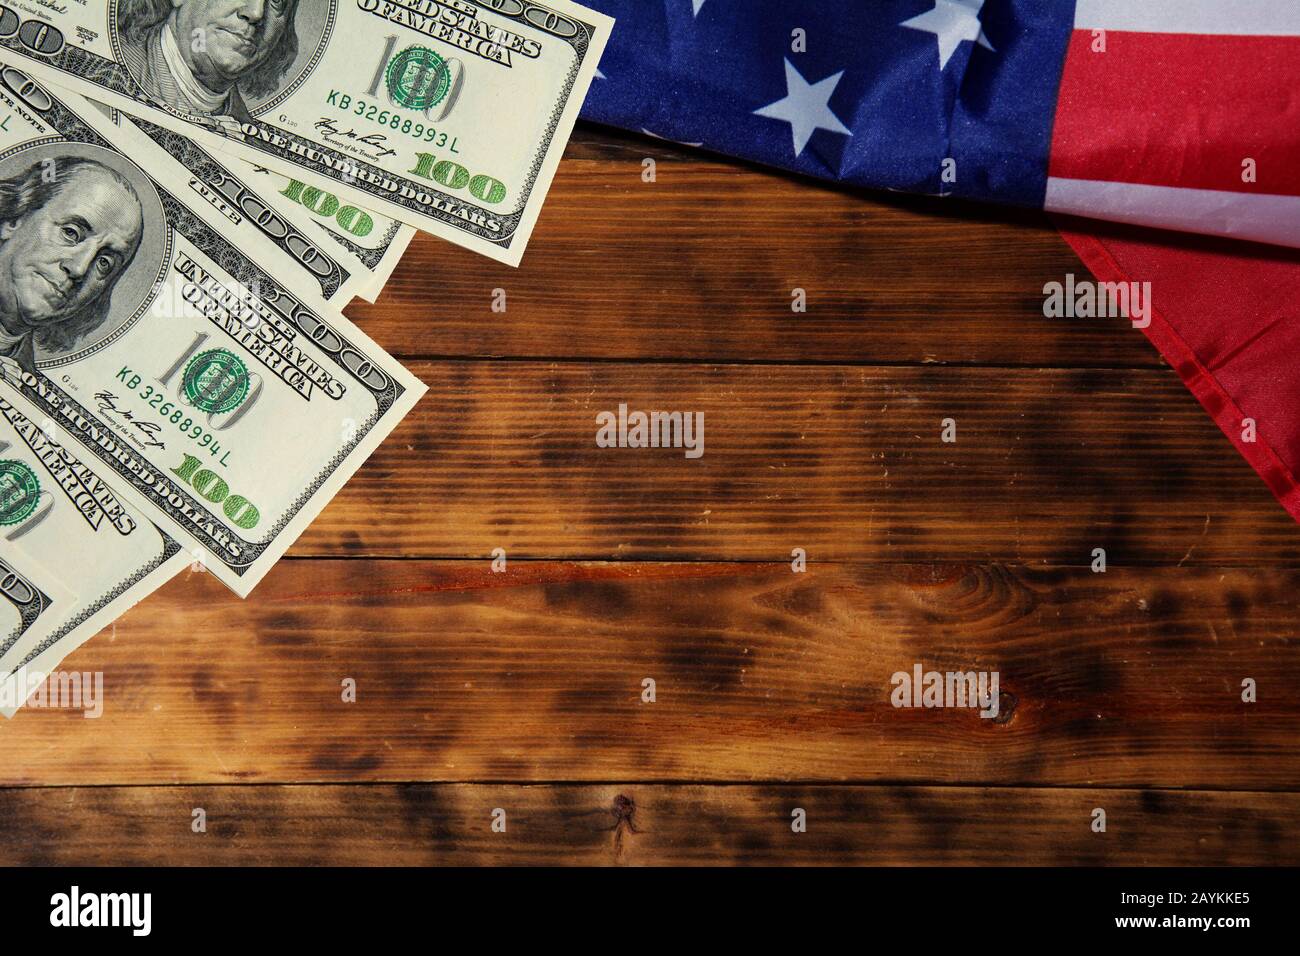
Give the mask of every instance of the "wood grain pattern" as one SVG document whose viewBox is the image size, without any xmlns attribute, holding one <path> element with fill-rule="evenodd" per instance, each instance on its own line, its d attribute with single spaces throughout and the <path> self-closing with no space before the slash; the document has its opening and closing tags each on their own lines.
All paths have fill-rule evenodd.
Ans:
<svg viewBox="0 0 1300 956">
<path fill-rule="evenodd" d="M 817 563 L 798 575 L 789 566 L 514 562 L 498 575 L 485 562 L 283 561 L 248 602 L 238 601 L 206 574 L 179 579 L 72 657 L 66 668 L 105 674 L 105 716 L 91 721 L 72 711 L 25 710 L 4 728 L 3 784 L 414 781 L 830 781 L 1275 789 L 1300 787 L 1299 687 L 1297 572 L 1189 568 L 1091 571 L 990 566 L 846 566 Z M 893 709 L 890 676 L 916 663 L 938 670 L 998 670 L 1004 699 L 998 719 L 981 719 L 973 710 Z M 1245 676 L 1258 682 L 1258 703 L 1239 700 Z M 341 681 L 357 681 L 358 702 L 342 703 Z M 645 677 L 657 681 L 655 704 L 640 700 Z"/>
<path fill-rule="evenodd" d="M 819 560 L 1047 562 L 1084 565 L 1103 547 L 1113 567 L 1141 563 L 1218 565 L 1300 560 L 1300 537 L 1294 523 L 1173 375 L 1161 370 L 998 370 L 967 368 L 880 368 L 422 361 L 411 364 L 431 392 L 301 539 L 293 553 L 303 556 L 485 557 L 499 546 L 515 557 L 786 561 L 795 546 Z M 705 416 L 705 456 L 695 461 L 672 449 L 603 449 L 595 446 L 597 412 L 616 409 L 621 401 L 633 409 L 701 411 Z M 951 416 L 958 425 L 955 445 L 940 441 L 941 422 Z"/>
<path fill-rule="evenodd" d="M 426 236 L 417 238 L 381 300 L 348 313 L 431 386 L 430 393 L 246 603 L 205 575 L 183 575 L 66 661 L 65 669 L 104 673 L 105 716 L 28 708 L 0 728 L 0 864 L 439 864 L 445 863 L 1282 864 L 1300 864 L 1300 657 L 1300 533 L 1143 337 L 1121 320 L 1054 321 L 1041 316 L 1042 284 L 1086 271 L 1042 215 L 851 192 L 579 125 L 521 269 L 515 271 Z M 935 669 L 998 669 L 1004 713 L 995 721 L 966 710 L 894 710 L 889 676 L 918 662 Z M 596 412 L 630 407 L 706 412 L 706 455 L 595 448 Z M 510 555 L 506 574 L 491 573 L 487 555 L 500 546 Z M 790 833 L 790 809 L 808 810 L 808 833 Z M 489 832 L 492 808 L 508 810 L 507 834 Z M 1107 574 L 1086 570 L 1095 547 L 1107 549 Z M 793 547 L 808 550 L 808 573 L 790 572 Z M 1239 700 L 1244 677 L 1259 682 L 1258 704 Z M 938 441 L 945 417 L 957 419 L 958 443 Z M 1107 809 L 1108 833 L 1088 829 L 1095 806 Z M 191 833 L 191 810 L 208 811 L 208 833 Z M 807 290 L 808 313 L 790 311 L 792 288 Z M 355 705 L 339 699 L 345 676 L 359 683 Z M 640 181 L 644 156 L 657 160 L 657 182 Z M 657 680 L 655 704 L 640 701 L 643 677 Z M 507 312 L 490 310 L 496 288 L 507 292 Z"/>
<path fill-rule="evenodd" d="M 921 362 L 1070 366 L 1157 366 L 1160 356 L 1122 320 L 1061 320 L 1042 316 L 1043 285 L 1087 272 L 1044 215 L 847 191 L 637 140 L 588 133 L 563 161 L 521 269 L 513 270 L 428 236 L 416 238 L 377 304 L 354 303 L 347 313 L 392 353 L 404 356 L 489 356 L 863 363 Z M 656 183 L 642 183 L 642 159 L 650 155 L 659 163 Z M 807 292 L 808 312 L 793 314 L 790 294 L 797 287 Z M 494 289 L 506 290 L 507 312 L 492 311 Z"/>
<path fill-rule="evenodd" d="M 0 864 L 82 865 L 112 858 L 124 865 L 150 865 L 163 858 L 179 865 L 532 865 L 904 864 L 959 865 L 1294 865 L 1300 862 L 1300 796 L 1290 794 L 1059 789 L 600 785 L 497 786 L 493 785 L 99 788 L 0 790 L 0 813 L 13 839 L 0 843 Z M 1091 832 L 1092 810 L 1106 810 L 1107 833 Z M 791 832 L 792 809 L 806 810 L 807 832 Z M 193 809 L 206 812 L 207 832 L 191 832 Z M 491 831 L 492 812 L 505 810 L 506 832 Z"/>
</svg>

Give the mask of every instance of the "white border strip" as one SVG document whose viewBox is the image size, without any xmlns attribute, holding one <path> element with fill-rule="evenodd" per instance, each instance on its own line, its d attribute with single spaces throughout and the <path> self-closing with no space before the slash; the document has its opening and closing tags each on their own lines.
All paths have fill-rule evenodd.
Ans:
<svg viewBox="0 0 1300 956">
<path fill-rule="evenodd" d="M 1300 36 L 1300 4 L 1292 0 L 1077 0 L 1074 28 L 1156 33 L 1228 35 Z"/>
<path fill-rule="evenodd" d="M 1047 211 L 1196 233 L 1204 233 L 1300 248 L 1300 197 L 1196 189 L 1049 177 L 1045 202 Z"/>
</svg>

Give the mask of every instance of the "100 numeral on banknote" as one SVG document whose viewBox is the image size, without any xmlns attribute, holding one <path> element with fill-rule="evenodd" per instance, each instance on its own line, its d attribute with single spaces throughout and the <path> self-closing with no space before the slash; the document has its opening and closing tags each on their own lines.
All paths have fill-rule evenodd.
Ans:
<svg viewBox="0 0 1300 956">
<path fill-rule="evenodd" d="M 0 7 L 0 57 L 42 80 L 53 82 L 291 177 L 513 265 L 520 259 L 614 21 L 566 0 L 183 0 L 116 0 L 87 6 L 11 0 Z"/>
<path fill-rule="evenodd" d="M 179 164 L 144 163 L 157 149 L 137 128 L 116 125 L 103 111 L 78 95 L 40 85 L 12 66 L 0 68 L 0 362 L 7 381 L 55 428 L 73 438 L 131 503 L 172 536 L 200 550 L 213 574 L 245 596 L 425 390 L 423 385 L 322 300 L 290 290 L 263 268 L 279 253 L 263 238 L 250 232 L 234 246 L 228 217 L 194 193 L 189 172 Z"/>
</svg>

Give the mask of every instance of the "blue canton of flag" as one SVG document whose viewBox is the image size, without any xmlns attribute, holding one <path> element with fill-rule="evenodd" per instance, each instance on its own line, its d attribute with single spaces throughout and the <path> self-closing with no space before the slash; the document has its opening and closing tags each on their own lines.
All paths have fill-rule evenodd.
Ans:
<svg viewBox="0 0 1300 956">
<path fill-rule="evenodd" d="M 816 176 L 868 187 L 964 197 L 1042 207 L 1045 195 L 1052 125 L 1062 68 L 1075 14 L 1075 0 L 634 0 L 582 0 L 618 20 L 582 113 L 584 118 Z M 944 178 L 945 160 L 958 174 Z"/>
</svg>

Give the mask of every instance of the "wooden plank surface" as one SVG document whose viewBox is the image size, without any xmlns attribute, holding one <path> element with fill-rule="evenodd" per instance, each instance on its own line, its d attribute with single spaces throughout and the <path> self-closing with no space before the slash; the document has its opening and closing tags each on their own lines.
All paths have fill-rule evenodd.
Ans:
<svg viewBox="0 0 1300 956">
<path fill-rule="evenodd" d="M 1043 317 L 1043 285 L 1086 270 L 1044 216 L 933 200 L 866 194 L 710 159 L 702 154 L 587 129 L 563 162 L 521 269 L 514 270 L 443 242 L 420 238 L 411 246 L 378 304 L 355 303 L 347 313 L 392 353 L 404 356 L 486 356 L 860 363 L 941 362 L 1040 366 L 1157 366 L 1160 355 L 1120 319 L 1068 320 Z M 644 157 L 658 161 L 656 183 L 641 182 Z M 794 288 L 807 292 L 807 313 L 791 312 Z M 495 289 L 506 291 L 506 312 L 492 311 Z"/>
<path fill-rule="evenodd" d="M 430 385 L 430 393 L 246 603 L 201 574 L 183 575 L 69 659 L 65 669 L 104 674 L 104 716 L 28 708 L 0 729 L 0 861 L 14 863 L 936 863 L 1297 864 L 1300 533 L 1146 341 L 1123 321 L 1044 319 L 1042 284 L 1086 271 L 1043 216 L 838 189 L 580 125 L 519 271 L 423 236 L 416 239 L 381 300 L 348 313 Z M 912 666 L 999 670 L 1004 696 L 998 721 L 963 710 L 897 710 L 888 705 L 889 675 Z M 595 414 L 618 407 L 705 412 L 706 453 L 597 449 Z M 509 813 L 508 834 L 490 833 L 489 813 L 500 805 Z M 809 810 L 808 833 L 790 833 L 791 807 Z M 1087 828 L 1094 806 L 1108 809 L 1107 834 Z M 208 833 L 190 832 L 193 807 L 209 811 Z M 1244 677 L 1259 682 L 1258 704 L 1239 700 Z M 808 572 L 791 573 L 791 549 L 808 551 Z M 1107 573 L 1087 569 L 1096 547 L 1107 550 Z M 487 565 L 496 547 L 509 554 L 504 575 Z M 357 703 L 340 700 L 345 677 L 358 681 Z M 790 311 L 794 288 L 807 291 L 808 312 Z M 957 420 L 957 443 L 939 441 L 947 417 Z M 641 702 L 643 678 L 656 679 L 656 702 Z M 656 159 L 656 182 L 642 182 L 642 158 Z"/>
<path fill-rule="evenodd" d="M 1058 789 L 644 785 L 601 784 L 522 786 L 468 785 L 0 789 L 0 813 L 14 839 L 0 844 L 0 864 L 86 865 L 113 858 L 125 865 L 150 865 L 163 858 L 179 865 L 518 865 L 567 863 L 585 865 L 1177 865 L 1300 864 L 1300 797 L 1294 794 Z M 1106 811 L 1106 833 L 1089 828 L 1096 808 Z M 806 832 L 792 832 L 792 810 L 805 810 Z M 205 811 L 206 832 L 193 832 L 194 809 Z M 491 830 L 495 810 L 504 810 L 505 832 Z"/>
<path fill-rule="evenodd" d="M 4 784 L 416 781 L 824 781 L 1280 789 L 1300 788 L 1299 687 L 1297 572 L 1189 568 L 1091 571 L 996 566 L 812 565 L 802 574 L 782 565 L 513 562 L 497 574 L 484 562 L 284 561 L 247 602 L 237 600 L 206 574 L 180 578 L 71 658 L 69 669 L 104 673 L 104 716 L 90 720 L 71 710 L 25 710 L 5 728 Z M 894 709 L 891 676 L 918 663 L 928 670 L 998 670 L 1002 712 L 993 720 L 962 709 Z M 1241 702 L 1241 681 L 1258 683 L 1258 703 Z M 644 678 L 656 681 L 655 703 L 641 700 Z M 356 704 L 341 699 L 346 678 L 356 681 Z"/>
<path fill-rule="evenodd" d="M 1103 547 L 1112 564 L 1238 564 L 1300 561 L 1300 537 L 1294 523 L 1173 374 L 1164 370 L 1024 370 L 660 364 L 415 361 L 410 368 L 430 385 L 430 393 L 303 537 L 293 553 L 303 556 L 487 557 L 497 546 L 518 557 L 619 559 L 785 560 L 795 546 L 822 560 L 879 561 L 981 560 L 1082 565 Z M 704 412 L 705 452 L 695 461 L 672 449 L 598 449 L 596 415 L 622 403 L 631 409 Z M 942 421 L 956 421 L 956 443 L 941 442 Z"/>
</svg>

